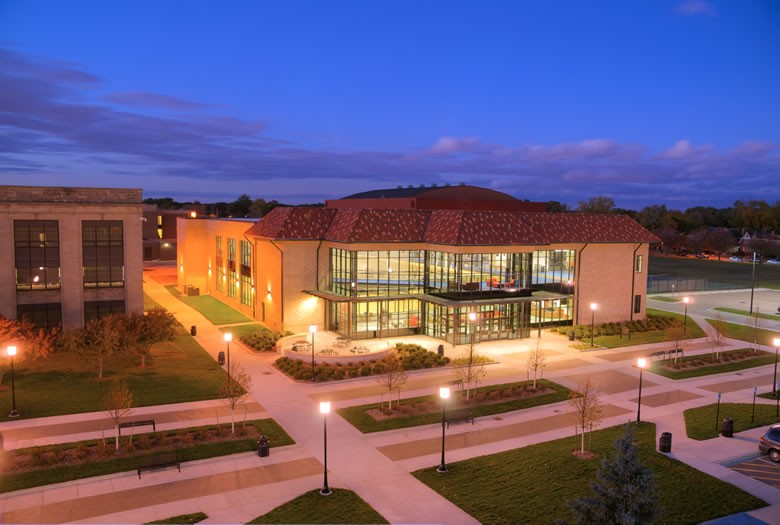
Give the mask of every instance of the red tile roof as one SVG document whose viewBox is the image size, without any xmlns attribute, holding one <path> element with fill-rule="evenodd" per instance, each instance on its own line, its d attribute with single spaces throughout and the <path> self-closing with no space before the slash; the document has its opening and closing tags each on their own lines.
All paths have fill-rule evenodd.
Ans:
<svg viewBox="0 0 780 525">
<path fill-rule="evenodd" d="M 249 230 L 248 235 L 264 238 L 293 240 L 318 239 L 349 243 L 422 242 L 457 246 L 528 245 L 593 242 L 598 243 L 659 242 L 658 238 L 628 216 L 617 215 L 564 214 L 535 212 L 443 210 L 355 209 L 335 209 L 307 207 L 276 208 Z"/>
</svg>

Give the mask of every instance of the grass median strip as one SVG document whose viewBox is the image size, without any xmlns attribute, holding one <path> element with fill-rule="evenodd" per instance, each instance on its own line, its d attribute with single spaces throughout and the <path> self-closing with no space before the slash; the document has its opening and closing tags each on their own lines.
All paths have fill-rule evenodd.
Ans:
<svg viewBox="0 0 780 525">
<path fill-rule="evenodd" d="M 686 426 L 686 432 L 689 438 L 697 440 L 704 440 L 714 438 L 719 435 L 723 419 L 728 418 L 733 419 L 733 433 L 777 423 L 780 419 L 776 415 L 776 406 L 772 404 L 755 404 L 755 415 L 753 415 L 753 403 L 721 403 L 719 407 L 715 404 L 685 410 L 684 415 Z"/>
<path fill-rule="evenodd" d="M 449 473 L 441 474 L 433 467 L 417 471 L 412 474 L 481 522 L 494 525 L 526 523 L 553 524 L 557 519 L 572 519 L 566 503 L 573 498 L 589 495 L 589 486 L 600 464 L 599 460 L 584 460 L 573 457 L 571 453 L 580 443 L 572 437 L 463 461 L 448 464 Z M 635 431 L 640 460 L 653 471 L 662 513 L 657 524 L 695 524 L 722 516 L 766 506 L 763 501 L 733 486 L 655 451 L 655 424 L 641 423 Z M 619 426 L 593 432 L 591 450 L 601 457 L 614 455 L 614 441 L 623 434 L 623 428 Z M 696 495 L 694 505 L 691 499 L 692 494 Z"/>
<path fill-rule="evenodd" d="M 168 285 L 164 287 L 175 297 L 202 314 L 211 322 L 216 325 L 220 325 L 238 323 L 251 323 L 251 319 L 209 295 L 204 295 L 190 296 L 181 294 L 176 285 Z"/>
<path fill-rule="evenodd" d="M 673 359 L 651 361 L 649 371 L 656 374 L 675 380 L 731 372 L 765 365 L 773 363 L 775 359 L 774 355 L 761 351 L 755 352 L 746 348 L 721 352 L 721 360 L 714 360 L 709 353 Z"/>
<path fill-rule="evenodd" d="M 748 317 L 758 317 L 762 319 L 775 320 L 780 320 L 780 316 L 776 315 L 761 313 L 755 310 L 752 314 L 747 310 L 738 309 L 725 307 L 715 307 L 714 310 L 719 311 L 741 315 Z"/>
<path fill-rule="evenodd" d="M 4 473 L 0 478 L 0 493 L 85 478 L 135 470 L 138 460 L 145 457 L 151 457 L 164 452 L 177 452 L 182 463 L 255 450 L 257 437 L 261 434 L 269 438 L 272 447 L 294 444 L 294 440 L 273 419 L 252 420 L 246 423 L 247 427 L 253 427 L 254 431 L 243 436 L 229 436 L 213 442 L 196 443 L 206 432 L 219 428 L 215 425 L 133 435 L 134 447 L 131 451 L 123 446 L 115 453 L 113 437 L 104 444 L 102 440 L 93 440 L 12 450 L 3 452 Z M 153 449 L 153 443 L 174 437 L 177 444 Z M 11 461 L 20 465 L 17 472 L 9 466 Z M 228 429 L 229 425 L 222 424 L 222 430 Z M 142 443 L 151 447 L 141 449 Z M 63 466 L 66 459 L 72 463 Z M 122 441 L 130 441 L 123 435 Z"/>
<path fill-rule="evenodd" d="M 777 336 L 777 332 L 770 330 L 758 328 L 751 326 L 744 325 L 722 321 L 707 319 L 708 322 L 726 337 L 741 340 L 750 343 L 756 342 L 766 346 L 772 346 L 773 338 Z"/>
<path fill-rule="evenodd" d="M 198 513 L 188 514 L 175 516 L 161 520 L 149 522 L 145 525 L 191 525 L 207 519 L 208 517 L 205 513 L 199 512 Z"/>
<path fill-rule="evenodd" d="M 321 495 L 317 489 L 306 493 L 247 523 L 249 524 L 384 524 L 389 523 L 384 518 L 354 492 L 344 489 L 331 489 L 332 493 L 326 497 Z"/>
<path fill-rule="evenodd" d="M 513 411 L 563 401 L 569 398 L 570 390 L 550 381 L 542 379 L 537 382 L 538 387 L 549 392 L 544 394 L 528 396 L 516 395 L 504 402 L 499 398 L 507 392 L 530 392 L 532 381 L 486 386 L 477 389 L 477 393 L 484 395 L 489 401 L 470 404 L 462 402 L 456 404 L 454 397 L 447 409 L 451 416 L 470 412 L 474 418 Z M 419 414 L 393 416 L 392 412 L 388 414 L 391 418 L 375 419 L 370 412 L 379 408 L 379 403 L 374 403 L 338 409 L 338 413 L 359 430 L 364 433 L 376 432 L 436 423 L 441 421 L 441 412 L 438 395 L 431 395 L 404 399 L 400 403 L 401 410 L 412 405 L 430 405 L 432 410 Z"/>
</svg>

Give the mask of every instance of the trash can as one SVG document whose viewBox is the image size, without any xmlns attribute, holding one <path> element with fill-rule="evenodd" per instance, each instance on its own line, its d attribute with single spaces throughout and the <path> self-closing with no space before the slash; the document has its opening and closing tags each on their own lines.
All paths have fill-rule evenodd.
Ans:
<svg viewBox="0 0 780 525">
<path fill-rule="evenodd" d="M 575 333 L 572 329 L 572 331 L 569 331 L 568 336 L 569 341 L 574 341 L 575 339 Z"/>
<path fill-rule="evenodd" d="M 670 432 L 663 432 L 659 440 L 659 451 L 665 453 L 671 453 L 672 435 Z"/>
<path fill-rule="evenodd" d="M 261 436 L 257 443 L 257 451 L 259 457 L 268 457 L 270 448 L 270 440 L 265 436 Z"/>
<path fill-rule="evenodd" d="M 726 418 L 722 420 L 721 435 L 724 437 L 729 437 L 729 438 L 733 437 L 733 430 L 734 422 L 732 418 Z"/>
<path fill-rule="evenodd" d="M 4 444 L 3 443 L 3 437 L 1 433 L 0 434 L 0 451 L 4 450 L 3 449 Z"/>
<path fill-rule="evenodd" d="M 196 336 L 197 334 L 197 329 L 195 325 L 192 325 L 190 330 L 191 336 Z"/>
<path fill-rule="evenodd" d="M 444 347 L 441 343 L 438 347 L 437 352 L 438 350 L 438 355 L 443 356 L 444 354 Z"/>
<path fill-rule="evenodd" d="M 224 351 L 220 351 L 218 354 L 218 364 L 221 366 L 225 364 L 225 353 Z"/>
</svg>

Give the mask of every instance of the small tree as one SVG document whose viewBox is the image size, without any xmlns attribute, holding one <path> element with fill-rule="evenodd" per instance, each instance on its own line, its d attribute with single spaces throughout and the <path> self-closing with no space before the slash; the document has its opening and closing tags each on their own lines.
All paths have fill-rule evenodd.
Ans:
<svg viewBox="0 0 780 525">
<path fill-rule="evenodd" d="M 153 344 L 173 339 L 177 322 L 174 316 L 164 309 L 156 308 L 144 314 L 132 314 L 122 317 L 122 324 L 123 331 L 122 335 L 123 344 L 128 351 L 140 357 L 141 361 L 141 367 L 145 367 L 147 358 L 151 356 L 150 350 Z"/>
<path fill-rule="evenodd" d="M 719 313 L 716 317 L 714 321 L 707 330 L 708 334 L 708 340 L 712 348 L 712 353 L 711 355 L 713 360 L 720 360 L 720 354 L 723 348 L 727 343 L 726 339 L 722 332 L 718 329 L 723 324 L 722 318 Z"/>
<path fill-rule="evenodd" d="M 486 366 L 483 357 L 474 353 L 470 356 L 466 355 L 460 358 L 457 362 L 464 361 L 466 365 L 455 367 L 454 372 L 456 381 L 460 381 L 465 385 L 466 395 L 466 400 L 469 400 L 472 389 L 476 389 L 481 381 L 487 374 Z"/>
<path fill-rule="evenodd" d="M 677 361 L 678 357 L 677 351 L 683 351 L 688 345 L 688 340 L 687 336 L 684 332 L 684 327 L 680 325 L 676 324 L 667 329 L 665 334 L 667 340 L 671 342 L 673 351 L 675 351 L 675 355 L 674 360 Z"/>
<path fill-rule="evenodd" d="M 567 503 L 573 513 L 575 525 L 648 525 L 653 523 L 659 515 L 655 482 L 652 471 L 639 461 L 637 455 L 638 445 L 634 442 L 633 427 L 630 423 L 625 426 L 625 434 L 618 439 L 615 444 L 616 453 L 614 457 L 603 459 L 595 480 L 591 484 L 592 496 L 582 497 Z"/>
<path fill-rule="evenodd" d="M 115 433 L 115 449 L 119 450 L 119 427 L 121 420 L 132 412 L 132 408 L 133 395 L 124 379 L 113 383 L 111 387 L 107 392 L 101 402 L 101 409 L 111 418 L 114 423 Z"/>
<path fill-rule="evenodd" d="M 106 358 L 119 352 L 121 348 L 122 316 L 116 315 L 110 315 L 88 321 L 84 328 L 77 328 L 65 331 L 58 340 L 61 347 L 66 351 L 71 351 L 84 355 L 96 369 L 98 381 L 103 379 L 104 365 Z"/>
<path fill-rule="evenodd" d="M 585 383 L 578 386 L 578 392 L 572 391 L 569 402 L 575 422 L 575 437 L 579 431 L 581 435 L 581 445 L 579 455 L 585 455 L 585 433 L 598 426 L 603 416 L 603 408 L 600 398 L 600 394 L 591 383 L 589 375 Z"/>
<path fill-rule="evenodd" d="M 400 393 L 402 386 L 408 381 L 408 373 L 404 369 L 399 358 L 395 353 L 391 353 L 382 360 L 384 367 L 384 371 L 381 375 L 377 376 L 376 381 L 387 389 L 388 393 L 388 410 L 392 411 L 392 393 L 396 390 L 398 395 L 397 400 L 397 406 L 400 406 Z M 380 409 L 384 409 L 383 393 L 380 399 Z"/>
<path fill-rule="evenodd" d="M 247 394 L 252 382 L 250 374 L 239 364 L 234 362 L 230 366 L 230 374 L 226 377 L 219 390 L 219 397 L 223 399 L 231 411 L 231 433 L 235 435 L 235 410 L 237 406 L 244 398 Z"/>
<path fill-rule="evenodd" d="M 528 373 L 533 373 L 533 389 L 536 390 L 537 386 L 537 375 L 540 379 L 543 375 L 543 371 L 546 366 L 546 357 L 542 349 L 541 339 L 537 338 L 535 347 L 529 351 L 526 364 Z"/>
<path fill-rule="evenodd" d="M 35 327 L 35 325 L 26 320 L 11 320 L 0 316 L 0 348 L 4 348 L 10 344 L 14 344 L 20 346 L 18 359 L 29 359 L 45 358 L 53 351 L 56 334 L 56 330 L 48 331 Z"/>
</svg>

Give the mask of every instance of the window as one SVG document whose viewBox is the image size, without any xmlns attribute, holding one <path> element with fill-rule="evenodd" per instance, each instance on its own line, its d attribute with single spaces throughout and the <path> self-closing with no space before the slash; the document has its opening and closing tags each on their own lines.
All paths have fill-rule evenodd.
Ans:
<svg viewBox="0 0 780 525">
<path fill-rule="evenodd" d="M 29 290 L 60 289 L 60 266 L 58 222 L 54 220 L 14 220 L 14 233 L 16 284 L 16 290 Z"/>
<path fill-rule="evenodd" d="M 236 290 L 238 282 L 237 280 L 236 263 L 236 243 L 235 239 L 229 238 L 228 241 L 228 273 L 227 277 L 228 285 L 228 295 L 232 298 L 236 298 Z"/>
<path fill-rule="evenodd" d="M 635 265 L 635 272 L 640 273 L 643 271 L 643 257 L 642 255 L 638 255 L 636 256 Z"/>
<path fill-rule="evenodd" d="M 217 271 L 215 272 L 216 278 L 216 290 L 220 292 L 224 292 L 225 273 L 222 238 L 221 236 L 216 236 L 216 263 Z"/>
<path fill-rule="evenodd" d="M 641 313 L 642 296 L 640 295 L 635 295 L 634 300 L 634 313 Z"/>
<path fill-rule="evenodd" d="M 17 305 L 17 319 L 21 320 L 23 319 L 33 323 L 37 327 L 47 329 L 57 327 L 61 325 L 62 318 L 61 303 L 46 303 L 44 304 L 23 304 Z"/>
<path fill-rule="evenodd" d="M 124 259 L 123 236 L 123 221 L 82 221 L 83 284 L 85 288 L 101 288 L 124 287 Z"/>
<path fill-rule="evenodd" d="M 251 244 L 247 241 L 240 241 L 240 295 L 241 303 L 251 307 L 252 295 L 251 259 Z"/>
<path fill-rule="evenodd" d="M 89 301 L 84 303 L 84 313 L 85 323 L 91 320 L 96 319 L 113 314 L 125 314 L 125 304 L 123 300 L 114 300 L 112 301 Z"/>
</svg>

